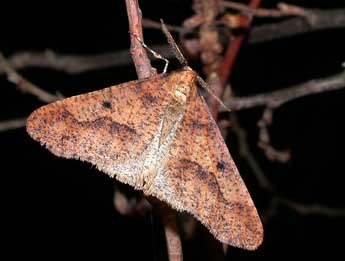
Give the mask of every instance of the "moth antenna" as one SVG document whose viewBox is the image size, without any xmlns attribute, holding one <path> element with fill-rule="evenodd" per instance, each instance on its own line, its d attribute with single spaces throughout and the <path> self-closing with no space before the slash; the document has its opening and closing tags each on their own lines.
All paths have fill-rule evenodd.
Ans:
<svg viewBox="0 0 345 261">
<path fill-rule="evenodd" d="M 175 56 L 183 66 L 188 66 L 188 65 L 187 61 L 178 47 L 175 41 L 169 31 L 163 20 L 164 19 L 160 19 L 162 27 L 162 30 L 166 37 L 168 42 L 171 47 L 173 52 L 174 52 Z M 225 110 L 231 112 L 231 109 L 226 106 L 212 91 L 209 85 L 198 75 L 197 80 L 201 87 L 203 88 L 213 96 L 221 106 L 223 106 Z"/>
<path fill-rule="evenodd" d="M 188 65 L 187 61 L 178 47 L 175 41 L 169 31 L 167 27 L 162 19 L 160 19 L 162 27 L 162 30 L 166 37 L 168 42 L 172 49 L 172 52 L 173 50 L 175 56 L 183 66 L 188 66 Z"/>
<path fill-rule="evenodd" d="M 132 36 L 136 38 L 136 40 L 140 42 L 140 44 L 156 58 L 165 61 L 165 65 L 162 73 L 166 73 L 168 68 L 169 60 L 165 58 L 161 55 L 153 50 L 147 46 L 139 36 L 134 33 L 130 31 L 129 32 Z"/>
<path fill-rule="evenodd" d="M 205 89 L 208 93 L 214 97 L 221 106 L 223 106 L 226 111 L 231 112 L 232 110 L 223 103 L 221 99 L 213 93 L 210 86 L 198 75 L 197 78 L 197 80 L 201 87 Z"/>
</svg>

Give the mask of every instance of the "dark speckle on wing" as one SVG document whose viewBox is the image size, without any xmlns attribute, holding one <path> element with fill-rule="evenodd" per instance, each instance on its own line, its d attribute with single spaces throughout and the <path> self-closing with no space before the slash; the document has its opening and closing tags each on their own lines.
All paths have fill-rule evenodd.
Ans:
<svg viewBox="0 0 345 261">
<path fill-rule="evenodd" d="M 196 162 L 191 161 L 186 159 L 184 159 L 180 161 L 179 168 L 181 168 L 182 173 L 187 173 L 192 169 L 195 174 L 196 174 L 195 177 L 202 181 L 202 182 L 207 184 L 210 190 L 215 191 L 213 192 L 219 191 L 217 180 L 215 178 L 213 173 L 204 168 L 199 164 Z"/>
<path fill-rule="evenodd" d="M 103 101 L 102 104 L 103 108 L 107 109 L 111 109 L 112 108 L 112 104 L 108 101 Z"/>
<path fill-rule="evenodd" d="M 112 133 L 117 134 L 115 133 L 125 132 L 133 134 L 137 133 L 136 132 L 134 129 L 126 125 L 122 124 L 112 121 L 109 126 L 109 131 Z"/>
<path fill-rule="evenodd" d="M 224 171 L 226 167 L 225 168 L 225 163 L 222 161 L 218 161 L 217 163 L 217 167 L 216 165 L 218 171 L 222 171 L 223 172 Z"/>
</svg>

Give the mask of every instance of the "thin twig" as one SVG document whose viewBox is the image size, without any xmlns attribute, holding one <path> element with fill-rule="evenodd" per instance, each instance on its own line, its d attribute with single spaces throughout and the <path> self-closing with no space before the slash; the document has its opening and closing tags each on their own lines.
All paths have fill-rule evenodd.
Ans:
<svg viewBox="0 0 345 261">
<path fill-rule="evenodd" d="M 221 67 L 219 73 L 223 85 L 224 87 L 232 71 L 232 69 L 238 53 L 245 39 L 245 35 L 239 35 L 230 43 L 227 50 Z M 261 0 L 251 0 L 249 4 L 249 8 L 253 9 L 258 8 L 261 2 Z M 251 18 L 248 22 L 248 26 L 250 26 L 251 22 Z"/>
<path fill-rule="evenodd" d="M 162 26 L 160 22 L 157 22 L 150 19 L 144 18 L 143 17 L 142 22 L 144 28 L 148 28 L 160 30 L 162 29 Z M 184 28 L 179 26 L 169 25 L 166 24 L 167 29 L 171 32 L 183 33 L 185 30 Z"/>
<path fill-rule="evenodd" d="M 131 62 L 130 56 L 127 49 L 114 52 L 94 55 L 70 55 L 60 54 L 50 50 L 39 52 L 28 52 L 16 53 L 6 59 L 12 68 L 17 70 L 32 66 L 48 68 L 62 71 L 71 74 L 76 74 L 86 72 L 92 70 L 107 68 L 113 66 L 118 66 L 129 65 Z M 247 40 L 249 44 L 254 44 L 292 36 L 300 34 L 312 32 L 325 29 L 340 28 L 345 28 L 345 9 L 333 10 L 326 10 L 308 9 L 308 15 L 311 19 L 312 23 L 308 23 L 303 17 L 290 18 L 282 22 L 267 24 L 253 27 L 248 36 Z M 175 56 L 169 51 L 170 47 L 167 45 L 150 46 L 159 53 L 163 53 L 166 58 Z M 6 72 L 0 67 L 0 75 Z"/>
<path fill-rule="evenodd" d="M 233 66 L 237 57 L 237 55 L 245 39 L 245 35 L 241 35 L 237 36 L 230 42 L 226 51 L 225 56 L 222 62 L 221 66 L 219 66 L 218 72 L 220 83 L 218 88 L 214 91 L 220 98 L 224 90 L 225 86 L 232 71 Z M 208 104 L 211 112 L 214 117 L 217 117 L 219 110 L 219 104 L 216 99 L 215 100 L 211 95 L 208 100 Z M 260 4 L 262 0 L 251 0 L 249 4 L 249 8 L 257 8 Z M 251 23 L 251 19 L 248 20 L 248 27 Z"/>
<path fill-rule="evenodd" d="M 275 9 L 253 8 L 245 4 L 229 1 L 220 1 L 220 5 L 226 8 L 230 8 L 239 11 L 252 15 L 259 17 L 276 17 L 297 16 L 305 16 L 305 10 L 302 8 L 294 5 L 290 5 L 285 3 L 280 3 L 277 5 L 277 9 Z"/>
<path fill-rule="evenodd" d="M 345 72 L 343 72 L 330 77 L 315 79 L 295 86 L 289 87 L 285 89 L 275 91 L 268 93 L 260 94 L 247 97 L 236 97 L 224 102 L 227 106 L 233 110 L 239 110 L 251 108 L 259 106 L 266 106 L 275 108 L 285 103 L 298 98 L 306 96 L 320 93 L 328 91 L 338 90 L 345 87 Z"/>
<path fill-rule="evenodd" d="M 120 66 L 129 65 L 133 62 L 128 49 L 93 55 L 79 55 L 61 54 L 49 49 L 41 52 L 19 52 L 7 57 L 7 62 L 14 70 L 23 69 L 29 67 L 39 67 L 52 69 L 64 72 L 70 74 L 77 74 L 95 70 L 108 68 L 114 66 Z M 164 44 L 160 45 L 155 45 L 151 47 L 159 53 L 164 53 L 166 57 L 173 57 L 173 54 L 170 54 L 168 45 Z M 6 72 L 0 67 L 0 75 Z"/>
<path fill-rule="evenodd" d="M 167 248 L 169 256 L 169 261 L 182 261 L 183 259 L 182 247 L 179 232 L 178 234 L 178 229 L 176 219 L 176 212 L 168 207 L 164 209 L 163 218 L 164 227 L 165 231 L 165 235 L 167 244 Z"/>
<path fill-rule="evenodd" d="M 274 200 L 278 203 L 284 205 L 289 208 L 302 215 L 322 215 L 330 217 L 345 217 L 345 208 L 331 208 L 323 205 L 317 204 L 309 204 L 311 205 L 304 204 L 287 199 L 281 198 L 275 198 Z"/>
<path fill-rule="evenodd" d="M 233 130 L 237 136 L 239 145 L 239 153 L 241 157 L 245 159 L 248 165 L 251 169 L 258 182 L 259 186 L 263 189 L 268 190 L 272 190 L 273 186 L 269 180 L 268 180 L 259 164 L 256 160 L 251 151 L 248 143 L 246 131 L 242 128 L 237 119 L 236 115 L 232 114 L 231 117 L 231 130 Z"/>
<path fill-rule="evenodd" d="M 49 103 L 57 100 L 61 98 L 46 91 L 45 91 L 32 83 L 23 77 L 14 70 L 8 63 L 6 59 L 0 51 L 0 65 L 7 75 L 7 80 L 15 84 L 22 92 L 26 93 L 30 93 L 34 95 L 40 100 Z"/>
<path fill-rule="evenodd" d="M 132 34 L 130 35 L 131 41 L 131 46 L 130 50 L 137 74 L 139 79 L 144 78 L 150 77 L 153 73 L 150 61 L 148 57 L 145 49 L 135 36 L 136 36 L 143 40 L 142 25 L 142 17 L 140 9 L 139 10 L 138 0 L 126 0 L 126 5 L 129 24 L 129 28 Z"/>
<path fill-rule="evenodd" d="M 328 29 L 345 28 L 345 9 L 328 10 L 308 9 L 304 17 L 296 17 L 284 20 L 285 21 L 280 22 L 262 25 L 254 27 L 249 34 L 248 39 L 248 43 L 252 44 L 270 41 L 272 40 L 284 38 L 312 32 L 322 30 Z"/>
<path fill-rule="evenodd" d="M 138 42 L 137 36 L 143 41 L 141 13 L 138 2 L 137 0 L 126 0 L 127 11 L 129 22 L 129 28 L 131 33 L 131 52 L 134 64 L 139 78 L 143 78 L 148 77 L 155 73 L 156 73 L 151 66 L 150 61 L 147 56 L 146 52 L 143 46 L 139 40 Z M 170 261 L 183 261 L 182 246 L 181 241 L 179 233 L 176 222 L 175 212 L 169 208 L 165 208 L 163 215 L 163 219 L 165 231 L 166 241 L 169 258 Z"/>
<path fill-rule="evenodd" d="M 26 118 L 16 118 L 18 119 L 13 119 L 6 121 L 4 121 L 0 122 L 0 132 L 16 129 L 23 127 L 26 125 Z"/>
<path fill-rule="evenodd" d="M 263 112 L 261 119 L 258 121 L 259 133 L 258 143 L 258 147 L 262 149 L 266 156 L 269 160 L 284 163 L 290 160 L 291 158 L 291 154 L 289 150 L 278 150 L 273 147 L 271 143 L 271 139 L 269 134 L 268 127 L 272 124 L 273 120 L 273 109 L 275 108 L 268 107 L 267 106 Z"/>
<path fill-rule="evenodd" d="M 121 187 L 115 186 L 114 189 L 113 203 L 116 210 L 122 215 L 133 217 L 144 216 L 151 212 L 152 210 L 152 206 L 146 199 L 142 197 L 138 199 L 134 197 L 127 197 L 125 193 L 121 190 Z"/>
<path fill-rule="evenodd" d="M 45 91 L 32 83 L 23 77 L 13 69 L 6 59 L 0 50 L 0 68 L 6 73 L 8 81 L 14 83 L 22 92 L 29 93 L 35 96 L 40 100 L 44 102 L 49 103 L 57 100 L 61 98 L 60 96 L 51 94 L 51 93 Z M 16 118 L 18 119 L 13 119 L 5 121 L 0 122 L 0 132 L 11 130 L 19 128 L 25 127 L 26 123 L 26 118 Z"/>
<path fill-rule="evenodd" d="M 261 216 L 262 223 L 267 223 L 272 217 L 278 213 L 278 209 L 279 205 L 284 206 L 297 213 L 301 215 L 320 215 L 333 218 L 345 218 L 345 208 L 333 208 L 326 206 L 318 204 L 306 204 L 298 202 L 288 199 L 276 196 L 272 198 L 269 206 L 266 210 Z"/>
<path fill-rule="evenodd" d="M 331 77 L 318 79 L 309 81 L 305 83 L 300 84 L 296 86 L 288 87 L 284 89 L 268 93 L 260 94 L 255 95 L 247 97 L 235 97 L 230 99 L 225 102 L 225 105 L 233 111 L 237 111 L 261 106 L 271 106 L 276 107 L 288 102 L 302 97 L 320 93 L 329 91 L 338 90 L 345 88 L 345 73 L 341 73 Z M 17 127 L 19 128 L 24 126 L 18 124 Z M 220 108 L 221 112 L 225 110 L 224 108 Z M 56 96 L 56 99 L 60 98 Z"/>
</svg>

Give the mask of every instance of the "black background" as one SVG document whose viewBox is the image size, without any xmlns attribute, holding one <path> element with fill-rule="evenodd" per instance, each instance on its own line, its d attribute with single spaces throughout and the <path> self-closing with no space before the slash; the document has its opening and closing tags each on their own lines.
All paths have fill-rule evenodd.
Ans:
<svg viewBox="0 0 345 261">
<path fill-rule="evenodd" d="M 1 229 L 2 247 L 11 258 L 50 260 L 56 258 L 74 258 L 78 260 L 90 257 L 99 260 L 155 260 L 165 260 L 164 235 L 158 219 L 144 218 L 131 218 L 122 216 L 115 211 L 112 200 L 114 181 L 96 171 L 91 165 L 55 157 L 28 136 L 23 128 L 0 133 L 1 158 L 2 214 Z M 274 183 L 280 196 L 306 204 L 316 203 L 336 208 L 344 208 L 344 121 L 345 95 L 344 89 L 308 97 L 288 103 L 275 111 L 274 123 L 270 130 L 274 145 L 281 149 L 290 148 L 293 159 L 287 164 L 273 163 L 267 160 L 256 146 L 257 134 L 256 122 L 260 117 L 261 109 L 252 109 L 238 113 L 241 123 L 249 132 L 251 147 L 269 179 Z M 0 47 L 6 56 L 23 50 L 40 51 L 49 48 L 61 53 L 92 54 L 129 48 L 128 25 L 124 1 L 79 3 L 61 0 L 42 3 L 11 1 L 1 2 L 0 31 Z M 238 57 L 231 80 L 236 95 L 247 95 L 281 88 L 311 79 L 331 75 L 341 71 L 341 63 L 345 61 L 345 47 L 344 29 L 317 32 L 255 45 L 244 45 Z M 290 259 L 305 258 L 312 259 L 324 255 L 331 259 L 344 257 L 343 248 L 345 229 L 345 219 L 317 215 L 303 216 L 285 207 L 279 207 L 277 213 L 265 225 L 265 241 L 258 251 L 252 252 L 230 248 L 225 260 Z M 136 78 L 134 67 L 131 65 L 73 75 L 47 69 L 29 68 L 19 71 L 26 77 L 39 86 L 51 92 L 59 91 L 66 96 L 87 92 Z M 43 104 L 33 96 L 21 93 L 1 74 L 0 120 L 24 117 Z M 191 1 L 141 1 L 143 16 L 156 20 L 163 17 L 167 23 L 179 24 L 192 14 Z M 272 196 L 261 190 L 247 165 L 238 155 L 235 136 L 229 136 L 229 148 L 260 212 L 265 212 Z M 184 242 L 185 260 L 212 260 L 209 241 L 197 238 Z M 345 8 L 345 2 L 339 1 L 291 1 L 289 2 L 314 8 Z M 147 30 L 144 37 L 148 45 L 164 43 L 165 39 L 160 31 Z M 265 7 L 273 7 L 278 1 L 263 1 Z M 158 69 L 163 63 L 157 63 Z"/>
</svg>

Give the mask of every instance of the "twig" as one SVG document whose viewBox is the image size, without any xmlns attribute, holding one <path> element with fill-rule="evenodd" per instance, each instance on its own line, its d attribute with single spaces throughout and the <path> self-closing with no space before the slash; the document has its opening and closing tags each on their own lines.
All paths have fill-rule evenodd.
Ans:
<svg viewBox="0 0 345 261">
<path fill-rule="evenodd" d="M 297 213 L 301 215 L 321 215 L 333 218 L 345 218 L 345 208 L 333 208 L 326 206 L 318 204 L 305 204 L 294 201 L 276 196 L 272 198 L 269 206 L 266 210 L 261 216 L 262 223 L 267 223 L 269 220 L 271 218 L 278 213 L 278 209 L 279 205 L 282 205 Z"/>
<path fill-rule="evenodd" d="M 235 61 L 240 48 L 244 41 L 245 37 L 245 35 L 239 35 L 230 43 L 227 50 L 221 67 L 219 73 L 223 86 L 225 86 L 226 82 L 227 82 L 232 70 Z M 249 8 L 253 9 L 258 8 L 261 2 L 261 0 L 251 0 L 249 4 Z M 251 18 L 248 22 L 248 26 L 250 26 L 251 22 Z"/>
<path fill-rule="evenodd" d="M 150 203 L 144 198 L 142 198 L 142 197 L 138 199 L 134 197 L 130 198 L 126 196 L 120 188 L 121 187 L 115 187 L 114 190 L 113 203 L 116 210 L 122 215 L 134 217 L 143 216 L 152 211 L 152 207 Z"/>
<path fill-rule="evenodd" d="M 16 53 L 11 56 L 7 57 L 7 62 L 12 68 L 17 70 L 29 67 L 37 67 L 48 68 L 61 71 L 70 74 L 78 74 L 93 70 L 108 68 L 114 66 L 122 66 L 131 64 L 132 60 L 128 50 L 129 49 L 93 55 L 77 55 L 61 54 L 49 49 L 41 52 L 24 52 Z M 155 45 L 151 47 L 159 53 L 164 53 L 166 57 L 173 57 L 173 54 L 169 54 L 169 45 L 162 44 L 164 45 Z M 0 75 L 6 72 L 0 66 Z"/>
<path fill-rule="evenodd" d="M 329 91 L 337 90 L 345 88 L 345 72 L 326 78 L 322 78 L 314 80 L 284 89 L 268 93 L 260 94 L 255 95 L 247 97 L 235 97 L 228 100 L 224 102 L 227 107 L 231 108 L 231 110 L 236 111 L 252 108 L 260 106 L 276 107 L 280 106 L 285 103 L 305 96 L 316 94 Z M 221 106 L 220 111 L 225 111 Z M 17 125 L 18 128 L 24 126 Z M 55 96 L 57 100 L 60 97 Z"/>
<path fill-rule="evenodd" d="M 149 28 L 154 29 L 161 30 L 162 26 L 160 22 L 157 22 L 150 19 L 144 18 L 143 17 L 142 22 L 144 28 Z M 166 26 L 170 32 L 173 32 L 182 33 L 186 30 L 183 27 L 170 25 L 166 25 Z"/>
<path fill-rule="evenodd" d="M 26 118 L 16 118 L 18 119 L 7 120 L 9 121 L 4 121 L 0 122 L 0 132 L 11 130 L 23 127 L 26 125 Z"/>
<path fill-rule="evenodd" d="M 247 138 L 247 134 L 245 130 L 241 127 L 237 119 L 236 115 L 232 114 L 234 115 L 231 115 L 231 129 L 234 131 L 238 138 L 239 148 L 239 153 L 241 157 L 245 159 L 248 165 L 251 169 L 257 180 L 260 187 L 266 190 L 272 190 L 273 186 L 269 180 L 268 180 L 260 166 L 258 162 L 257 162 L 250 149 Z"/>
<path fill-rule="evenodd" d="M 327 216 L 332 217 L 345 217 L 345 208 L 332 208 L 318 204 L 310 204 L 312 205 L 302 204 L 288 199 L 280 198 L 275 198 L 274 200 L 278 203 L 284 205 L 302 215 L 315 215 L 315 214 Z"/>
<path fill-rule="evenodd" d="M 7 75 L 7 80 L 15 84 L 22 92 L 26 93 L 30 93 L 34 95 L 40 100 L 49 103 L 59 99 L 60 97 L 57 96 L 43 90 L 29 81 L 27 80 L 15 71 L 8 63 L 6 59 L 0 51 L 0 65 L 3 69 Z"/>
<path fill-rule="evenodd" d="M 197 5 L 198 1 L 195 1 L 194 8 L 197 13 L 195 17 L 199 16 L 203 18 L 199 30 L 199 38 L 201 54 L 201 60 L 203 64 L 203 70 L 207 76 L 207 81 L 210 86 L 212 86 L 212 95 L 209 95 L 207 101 L 210 111 L 215 121 L 217 121 L 218 115 L 218 108 L 220 97 L 222 96 L 224 88 L 222 84 L 218 70 L 222 62 L 223 58 L 222 56 L 223 48 L 222 44 L 220 43 L 219 32 L 215 30 L 215 26 L 216 18 L 219 12 L 219 6 L 217 0 L 211 1 L 199 1 L 200 8 Z"/>
<path fill-rule="evenodd" d="M 214 92 L 220 97 L 224 91 L 227 82 L 232 70 L 235 61 L 238 53 L 245 39 L 245 35 L 241 35 L 237 36 L 230 42 L 226 51 L 225 56 L 218 70 L 219 80 L 220 78 L 220 83 L 217 88 Z M 219 104 L 216 99 L 215 100 L 211 95 L 208 100 L 208 104 L 211 112 L 214 117 L 217 117 L 219 110 Z M 251 0 L 249 4 L 249 8 L 257 8 L 260 4 L 261 0 Z M 248 26 L 250 25 L 251 19 L 248 20 Z"/>
<path fill-rule="evenodd" d="M 131 34 L 131 52 L 134 64 L 139 78 L 149 77 L 156 72 L 151 66 L 150 61 L 147 56 L 146 51 L 143 47 L 140 41 L 138 41 L 136 37 L 138 37 L 143 40 L 142 31 L 142 27 L 141 14 L 137 0 L 126 0 L 127 11 L 129 22 L 129 26 Z M 163 215 L 163 219 L 168 253 L 170 261 L 183 261 L 182 246 L 181 241 L 179 233 L 176 222 L 175 212 L 169 208 L 165 208 Z"/>
<path fill-rule="evenodd" d="M 328 29 L 345 28 L 345 9 L 326 10 L 314 9 L 308 9 L 300 7 L 296 7 L 303 10 L 303 16 L 301 11 L 298 17 L 288 18 L 281 22 L 277 22 L 255 26 L 251 30 L 248 34 L 247 42 L 250 44 L 260 43 L 277 39 L 279 39 L 316 31 Z M 247 7 L 251 10 L 256 9 L 254 8 Z"/>
<path fill-rule="evenodd" d="M 139 10 L 138 0 L 126 0 L 126 4 L 127 12 L 129 23 L 129 27 L 132 34 L 130 35 L 131 41 L 131 46 L 130 50 L 137 74 L 139 79 L 144 78 L 150 77 L 153 73 L 151 65 L 145 49 L 143 48 L 142 44 L 138 41 L 134 35 L 138 37 L 143 40 L 142 27 L 142 17 L 140 9 Z"/>
<path fill-rule="evenodd" d="M 259 106 L 266 106 L 266 109 L 264 110 L 262 119 L 258 122 L 259 132 L 258 146 L 264 151 L 267 158 L 273 161 L 286 162 L 291 158 L 290 150 L 285 150 L 281 151 L 277 150 L 271 145 L 270 138 L 267 128 L 267 126 L 271 124 L 273 109 L 278 107 L 284 103 L 305 96 L 319 93 L 333 90 L 337 90 L 345 87 L 345 71 L 341 73 L 327 78 L 313 80 L 299 85 L 265 94 L 260 94 L 249 97 L 241 98 L 233 98 L 224 103 L 233 110 L 239 110 Z"/>
<path fill-rule="evenodd" d="M 0 50 L 0 68 L 6 73 L 8 81 L 12 82 L 16 85 L 18 89 L 25 93 L 29 93 L 34 95 L 40 100 L 44 102 L 49 103 L 57 100 L 61 98 L 57 95 L 52 94 L 43 90 L 26 79 L 16 72 L 11 66 Z M 18 119 L 13 119 L 6 121 L 0 122 L 0 132 L 11 130 L 19 128 L 25 127 L 26 123 L 26 118 L 16 118 Z"/>
<path fill-rule="evenodd" d="M 298 98 L 306 96 L 320 93 L 328 91 L 338 90 L 345 87 L 345 72 L 342 72 L 333 76 L 325 78 L 321 78 L 313 80 L 294 86 L 284 89 L 267 93 L 255 95 L 247 97 L 236 97 L 224 102 L 226 106 L 227 106 L 233 110 L 239 110 L 251 108 L 259 106 L 266 106 L 275 108 L 285 103 Z"/>
<path fill-rule="evenodd" d="M 169 261 L 181 261 L 183 260 L 183 256 L 181 242 L 176 221 L 176 212 L 168 207 L 164 209 L 163 218 L 163 220 L 167 245 L 167 249 L 169 257 Z"/>
<path fill-rule="evenodd" d="M 259 131 L 258 146 L 260 148 L 263 150 L 267 158 L 272 161 L 276 161 L 284 163 L 290 160 L 291 156 L 290 151 L 288 150 L 278 150 L 274 148 L 271 144 L 271 139 L 268 130 L 268 126 L 272 124 L 273 120 L 273 108 L 267 106 L 263 112 L 261 119 L 258 122 Z"/>
<path fill-rule="evenodd" d="M 327 10 L 307 9 L 305 17 L 296 17 L 289 19 L 276 23 L 262 25 L 254 27 L 249 34 L 248 39 L 248 43 L 254 44 L 273 40 L 297 35 L 311 32 L 316 31 L 328 29 L 343 28 L 345 27 L 345 9 L 331 10 Z"/>
<path fill-rule="evenodd" d="M 273 197 L 270 201 L 269 205 L 264 212 L 260 214 L 260 218 L 263 224 L 267 224 L 270 219 L 278 213 L 278 208 L 277 210 L 278 203 Z"/>
<path fill-rule="evenodd" d="M 74 74 L 85 72 L 91 70 L 106 68 L 113 66 L 129 65 L 131 62 L 130 56 L 127 49 L 115 52 L 93 55 L 65 55 L 56 53 L 51 50 L 40 52 L 30 52 L 16 53 L 6 59 L 13 69 L 20 69 L 32 66 L 42 67 L 60 70 L 67 73 Z M 313 22 L 308 24 L 305 19 L 301 17 L 291 18 L 279 23 L 267 24 L 253 27 L 248 36 L 247 40 L 249 44 L 254 44 L 273 40 L 300 34 L 312 32 L 324 29 L 339 28 L 345 28 L 345 9 L 333 10 L 324 10 L 308 9 L 308 15 Z M 170 48 L 168 45 L 159 45 L 151 47 L 159 53 L 164 53 L 166 58 L 173 57 L 173 54 L 169 52 Z M 6 72 L 0 67 L 0 75 Z"/>
<path fill-rule="evenodd" d="M 280 3 L 277 5 L 277 9 L 252 8 L 245 4 L 229 1 L 220 1 L 220 5 L 226 8 L 230 8 L 239 11 L 252 15 L 259 17 L 276 17 L 297 16 L 305 16 L 306 14 L 304 9 L 300 7 L 294 5 L 290 5 L 285 3 Z"/>
</svg>

